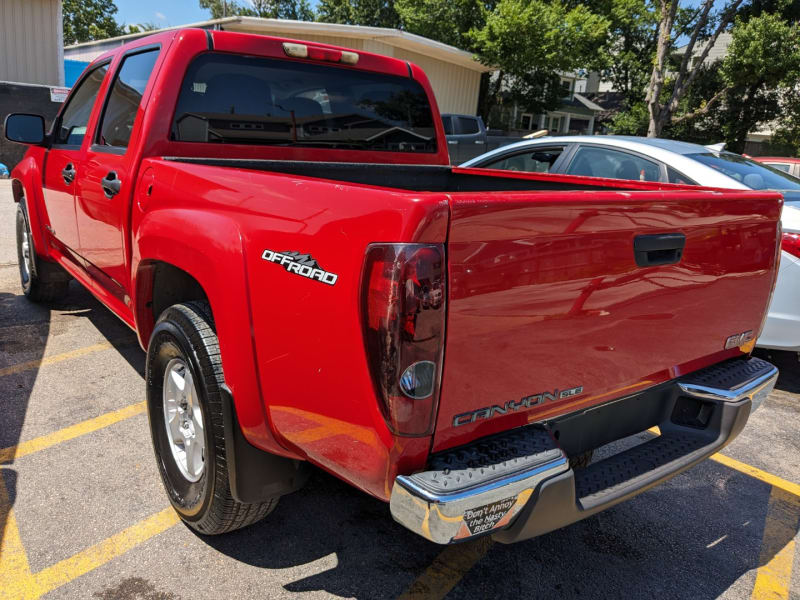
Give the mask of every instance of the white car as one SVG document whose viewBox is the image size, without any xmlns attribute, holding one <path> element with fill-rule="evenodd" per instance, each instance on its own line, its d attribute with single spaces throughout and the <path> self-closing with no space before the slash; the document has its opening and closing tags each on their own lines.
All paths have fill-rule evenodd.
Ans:
<svg viewBox="0 0 800 600">
<path fill-rule="evenodd" d="M 461 167 L 477 167 L 521 171 L 558 173 L 608 178 L 664 182 L 737 189 L 774 189 L 784 193 L 785 204 L 782 216 L 783 237 L 779 275 L 766 322 L 757 343 L 759 347 L 800 352 L 800 237 L 800 179 L 737 154 L 723 151 L 718 148 L 671 140 L 628 136 L 560 136 L 528 140 L 502 147 L 463 163 Z"/>
</svg>

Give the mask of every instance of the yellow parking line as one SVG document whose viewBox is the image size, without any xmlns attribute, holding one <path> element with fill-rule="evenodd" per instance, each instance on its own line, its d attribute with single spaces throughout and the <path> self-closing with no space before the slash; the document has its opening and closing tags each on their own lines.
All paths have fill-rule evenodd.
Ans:
<svg viewBox="0 0 800 600">
<path fill-rule="evenodd" d="M 397 600 L 436 600 L 444 598 L 476 563 L 485 556 L 493 544 L 491 538 L 484 537 L 471 542 L 446 547 L 420 577 L 416 579 L 406 591 Z"/>
<path fill-rule="evenodd" d="M 14 446 L 0 449 L 0 464 L 6 463 L 22 456 L 36 452 L 63 442 L 95 431 L 136 415 L 143 413 L 146 409 L 146 405 L 145 401 L 84 421 L 49 434 L 26 441 Z"/>
<path fill-rule="evenodd" d="M 21 540 L 17 523 L 10 503 L 2 476 L 2 469 L 0 469 L 0 590 L 3 598 L 31 600 L 38 597 L 33 581 L 27 556 Z"/>
<path fill-rule="evenodd" d="M 41 595 L 53 590 L 111 561 L 146 541 L 170 528 L 179 522 L 179 518 L 176 512 L 170 507 L 159 512 L 95 545 L 53 565 L 33 575 L 33 581 L 36 592 Z"/>
<path fill-rule="evenodd" d="M 13 365 L 0 369 L 0 377 L 39 368 L 39 367 L 86 355 L 92 353 L 112 348 L 112 342 L 104 342 L 77 349 L 71 351 Z"/>
<path fill-rule="evenodd" d="M 791 578 L 795 549 L 795 539 L 800 523 L 800 497 L 774 485 L 770 495 L 768 512 L 766 517 L 758 569 L 755 583 L 751 598 L 755 600 L 789 600 Z"/>
<path fill-rule="evenodd" d="M 723 465 L 762 481 L 800 498 L 800 485 L 786 480 L 750 465 L 718 453 L 709 458 Z"/>
</svg>

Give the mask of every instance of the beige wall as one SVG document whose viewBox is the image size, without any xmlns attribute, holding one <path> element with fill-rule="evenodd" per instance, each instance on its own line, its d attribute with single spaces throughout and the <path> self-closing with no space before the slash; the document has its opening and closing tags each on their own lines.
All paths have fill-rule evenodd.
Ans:
<svg viewBox="0 0 800 600">
<path fill-rule="evenodd" d="M 63 85 L 63 36 L 61 20 L 61 0 L 0 0 L 0 80 L 16 82 L 44 84 L 54 86 Z"/>
</svg>

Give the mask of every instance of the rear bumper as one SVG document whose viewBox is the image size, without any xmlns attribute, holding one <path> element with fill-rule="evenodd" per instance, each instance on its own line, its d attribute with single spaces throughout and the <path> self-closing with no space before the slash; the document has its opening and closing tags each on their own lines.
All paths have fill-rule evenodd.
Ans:
<svg viewBox="0 0 800 600">
<path fill-rule="evenodd" d="M 570 470 L 566 453 L 550 434 L 561 426 L 558 421 L 524 427 L 431 457 L 430 471 L 396 478 L 389 506 L 396 521 L 435 543 L 448 544 L 491 533 L 498 542 L 509 543 L 531 538 L 576 522 L 632 497 L 680 473 L 721 449 L 742 430 L 750 414 L 773 389 L 778 373 L 774 366 L 757 358 L 731 360 L 670 382 L 634 399 L 652 421 L 648 426 L 658 425 L 661 435 L 580 470 Z M 642 428 L 641 417 L 630 410 L 621 410 L 613 405 L 625 398 L 571 417 L 560 442 L 569 444 L 566 437 L 606 421 L 610 416 L 630 415 L 631 427 Z"/>
</svg>

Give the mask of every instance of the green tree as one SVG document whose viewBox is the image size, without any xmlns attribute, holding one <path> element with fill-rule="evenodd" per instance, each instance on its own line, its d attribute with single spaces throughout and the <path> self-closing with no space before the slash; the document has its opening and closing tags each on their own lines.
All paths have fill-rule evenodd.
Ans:
<svg viewBox="0 0 800 600">
<path fill-rule="evenodd" d="M 274 18 L 307 21 L 314 21 L 314 13 L 308 0 L 250 0 L 249 5 L 244 5 L 234 0 L 199 0 L 199 6 L 210 11 L 212 19 L 217 19 L 226 16 L 251 16 L 263 18 Z"/>
<path fill-rule="evenodd" d="M 117 36 L 126 33 L 123 27 L 118 24 L 114 16 L 118 10 L 113 0 L 63 0 L 62 10 L 63 16 L 63 30 L 64 44 L 68 45 Z"/>
<path fill-rule="evenodd" d="M 580 4 L 571 7 L 559 0 L 500 0 L 493 10 L 487 14 L 483 27 L 471 30 L 468 35 L 482 63 L 499 68 L 488 93 L 496 105 L 504 95 L 524 106 L 529 112 L 543 112 L 557 107 L 563 94 L 559 84 L 559 73 L 582 68 L 593 59 L 605 42 L 609 25 L 608 19 L 592 12 L 587 6 Z"/>
<path fill-rule="evenodd" d="M 323 22 L 368 26 L 394 28 L 400 27 L 400 18 L 396 9 L 394 0 L 320 0 L 317 9 L 317 20 Z"/>
<path fill-rule="evenodd" d="M 495 8 L 495 1 L 465 0 L 396 0 L 395 6 L 403 25 L 407 31 L 469 51 L 475 51 L 479 48 L 476 40 L 470 32 L 480 30 L 485 26 L 487 17 Z"/>
<path fill-rule="evenodd" d="M 729 150 L 744 152 L 747 135 L 762 126 L 776 121 L 782 135 L 790 137 L 798 105 L 796 83 L 800 75 L 800 26 L 788 22 L 778 15 L 763 12 L 758 16 L 738 19 L 732 31 L 732 40 L 724 59 L 701 67 L 697 82 L 690 89 L 672 121 L 664 130 L 664 135 L 704 143 L 725 141 Z"/>
</svg>

